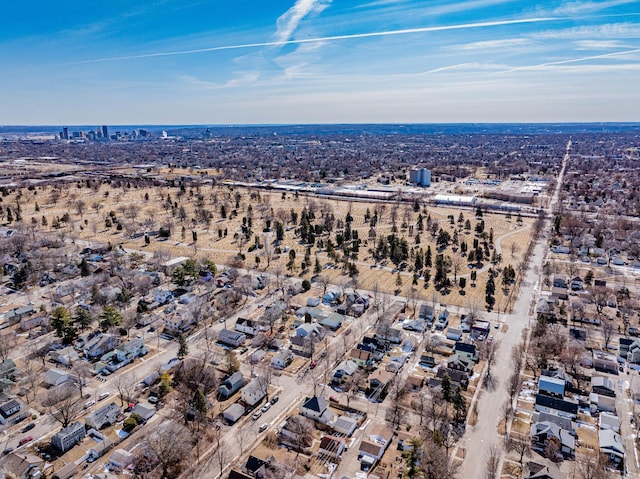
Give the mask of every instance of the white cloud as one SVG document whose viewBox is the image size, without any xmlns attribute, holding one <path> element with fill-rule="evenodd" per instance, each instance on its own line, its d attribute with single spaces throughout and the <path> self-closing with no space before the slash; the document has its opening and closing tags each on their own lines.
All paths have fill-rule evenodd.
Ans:
<svg viewBox="0 0 640 479">
<path fill-rule="evenodd" d="M 478 50 L 501 49 L 526 46 L 530 45 L 531 41 L 524 38 L 511 38 L 509 39 L 500 39 L 476 42 L 460 45 L 456 45 L 453 47 L 457 50 Z"/>
<path fill-rule="evenodd" d="M 332 0 L 296 0 L 295 4 L 277 19 L 277 30 L 274 36 L 277 43 L 283 43 L 287 42 L 302 20 L 308 15 L 312 13 L 319 13 L 329 6 Z"/>
<path fill-rule="evenodd" d="M 619 48 L 629 48 L 621 42 L 617 40 L 578 40 L 574 42 L 577 50 L 609 50 Z"/>
<path fill-rule="evenodd" d="M 607 24 L 575 27 L 555 30 L 546 30 L 529 35 L 532 39 L 549 40 L 569 40 L 592 39 L 636 39 L 640 38 L 640 24 L 634 23 L 611 23 Z"/>
<path fill-rule="evenodd" d="M 203 80 L 190 75 L 183 75 L 178 78 L 182 84 L 195 87 L 204 90 L 216 90 L 248 85 L 255 83 L 260 77 L 260 73 L 256 71 L 246 71 L 248 72 L 243 72 L 238 76 L 221 83 Z"/>
<path fill-rule="evenodd" d="M 554 10 L 554 14 L 559 15 L 568 15 L 572 16 L 577 15 L 591 14 L 606 9 L 615 7 L 621 5 L 638 2 L 635 0 L 609 0 L 607 1 L 578 1 L 566 3 Z"/>
</svg>

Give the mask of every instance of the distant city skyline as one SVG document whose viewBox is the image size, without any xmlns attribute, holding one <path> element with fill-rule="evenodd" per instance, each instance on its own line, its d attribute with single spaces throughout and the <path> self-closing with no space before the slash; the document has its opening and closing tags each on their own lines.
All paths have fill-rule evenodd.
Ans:
<svg viewBox="0 0 640 479">
<path fill-rule="evenodd" d="M 133 3 L 120 0 L 89 4 L 73 0 L 62 5 L 41 0 L 4 4 L 0 24 L 0 61 L 4 69 L 0 81 L 0 124 L 23 125 L 200 124 L 424 123 L 439 122 L 640 122 L 640 3 L 635 0 L 570 1 L 472 0 L 453 1 L 433 0 L 289 0 L 230 2 L 207 0 L 143 0 Z"/>
</svg>

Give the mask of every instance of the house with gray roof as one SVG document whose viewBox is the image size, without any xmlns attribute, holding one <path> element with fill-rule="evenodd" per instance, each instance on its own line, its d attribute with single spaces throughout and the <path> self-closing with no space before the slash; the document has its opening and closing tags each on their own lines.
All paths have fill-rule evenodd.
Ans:
<svg viewBox="0 0 640 479">
<path fill-rule="evenodd" d="M 601 453 L 606 455 L 611 464 L 618 468 L 623 468 L 624 464 L 625 450 L 621 436 L 612 430 L 608 429 L 601 429 L 599 432 L 599 449 Z"/>
<path fill-rule="evenodd" d="M 116 422 L 117 418 L 121 412 L 120 407 L 114 402 L 112 402 L 104 406 L 103 406 L 85 417 L 85 422 L 86 426 L 98 430 L 106 426 L 114 424 Z"/>
<path fill-rule="evenodd" d="M 69 450 L 85 437 L 85 428 L 78 420 L 67 427 L 62 429 L 51 438 L 51 444 L 64 453 Z"/>
<path fill-rule="evenodd" d="M 239 371 L 237 371 L 223 381 L 218 388 L 217 392 L 219 396 L 225 399 L 230 397 L 242 387 L 244 383 L 244 379 L 242 373 Z"/>
<path fill-rule="evenodd" d="M 227 329 L 222 329 L 218 335 L 218 342 L 235 348 L 241 345 L 245 342 L 247 338 L 245 334 L 241 332 Z"/>
<path fill-rule="evenodd" d="M 293 360 L 293 353 L 289 350 L 282 350 L 273 356 L 271 363 L 274 368 L 279 369 L 283 369 L 290 365 Z"/>
<path fill-rule="evenodd" d="M 242 389 L 241 395 L 244 403 L 249 406 L 253 406 L 259 403 L 265 397 L 267 392 L 266 390 L 267 386 L 266 382 L 259 378 L 254 379 Z"/>
<path fill-rule="evenodd" d="M 72 380 L 72 375 L 67 371 L 55 368 L 53 368 L 43 373 L 44 382 L 51 386 L 58 386 L 64 383 Z"/>
<path fill-rule="evenodd" d="M 600 429 L 609 429 L 616 433 L 620 433 L 621 420 L 614 414 L 606 411 L 599 414 L 598 423 Z"/>
<path fill-rule="evenodd" d="M 350 437 L 353 433 L 357 429 L 358 423 L 357 419 L 349 416 L 339 416 L 333 425 L 333 430 L 338 434 L 345 437 Z"/>
<path fill-rule="evenodd" d="M 7 380 L 11 380 L 15 375 L 19 373 L 19 369 L 16 366 L 15 362 L 10 358 L 8 358 L 1 362 L 0 363 L 0 379 Z"/>
<path fill-rule="evenodd" d="M 317 323 L 301 323 L 296 329 L 296 337 L 308 337 L 315 338 L 319 340 L 323 339 L 326 333 L 326 331 L 322 325 Z"/>
<path fill-rule="evenodd" d="M 140 402 L 140 403 L 136 404 L 134 408 L 132 409 L 131 414 L 138 414 L 144 421 L 148 421 L 156 413 L 156 409 L 154 405 L 148 403 L 144 403 Z"/>
<path fill-rule="evenodd" d="M 342 325 L 344 321 L 345 317 L 344 315 L 336 313 L 332 313 L 318 320 L 319 324 L 333 331 L 337 331 Z"/>
<path fill-rule="evenodd" d="M 543 451 L 551 438 L 555 438 L 560 442 L 561 448 L 559 452 L 566 458 L 570 458 L 575 455 L 576 437 L 569 431 L 567 431 L 561 428 L 556 424 L 551 422 L 537 422 L 531 426 L 531 436 L 536 447 Z"/>
<path fill-rule="evenodd" d="M 148 351 L 148 350 L 144 343 L 144 338 L 135 338 L 130 340 L 123 344 L 118 345 L 115 350 L 118 361 L 132 360 L 133 359 L 145 355 Z"/>
<path fill-rule="evenodd" d="M 98 358 L 115 349 L 120 343 L 120 337 L 116 335 L 101 333 L 90 340 L 84 347 L 84 352 L 86 358 L 93 359 Z"/>
<path fill-rule="evenodd" d="M 598 394 L 611 397 L 616 397 L 615 387 L 612 381 L 608 377 L 602 376 L 592 376 L 591 381 L 592 391 Z"/>
</svg>

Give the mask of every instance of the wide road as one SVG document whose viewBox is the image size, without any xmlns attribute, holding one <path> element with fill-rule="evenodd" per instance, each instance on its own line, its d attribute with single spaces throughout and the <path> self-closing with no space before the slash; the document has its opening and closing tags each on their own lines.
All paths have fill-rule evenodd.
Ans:
<svg viewBox="0 0 640 479">
<path fill-rule="evenodd" d="M 523 329 L 529 325 L 531 313 L 531 305 L 536 299 L 539 286 L 539 275 L 546 253 L 546 244 L 550 233 L 551 223 L 549 219 L 557 204 L 560 191 L 569 157 L 571 142 L 569 141 L 556 187 L 547 210 L 547 215 L 539 237 L 534 247 L 532 255 L 522 280 L 521 287 L 512 312 L 502 316 L 509 329 L 501 336 L 495 354 L 495 364 L 492 368 L 491 375 L 494 381 L 492 388 L 483 390 L 477 403 L 478 421 L 476 425 L 468 428 L 459 446 L 466 448 L 466 457 L 461 467 L 459 477 L 470 478 L 482 477 L 480 471 L 484 471 L 492 445 L 501 445 L 501 439 L 498 434 L 497 427 L 502 417 L 503 406 L 509 398 L 505 384 L 512 371 L 510 358 L 512 349 L 521 341 Z"/>
</svg>

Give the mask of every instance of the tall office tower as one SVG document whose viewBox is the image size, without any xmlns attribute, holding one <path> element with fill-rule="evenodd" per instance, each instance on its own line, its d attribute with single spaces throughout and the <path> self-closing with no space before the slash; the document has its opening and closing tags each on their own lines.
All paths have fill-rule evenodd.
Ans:
<svg viewBox="0 0 640 479">
<path fill-rule="evenodd" d="M 68 127 L 63 127 L 62 135 L 62 139 L 67 140 L 69 139 L 69 136 Z"/>
<path fill-rule="evenodd" d="M 105 139 L 109 140 L 109 137 L 108 128 L 105 124 L 103 127 L 102 125 L 102 134 Z"/>
</svg>

